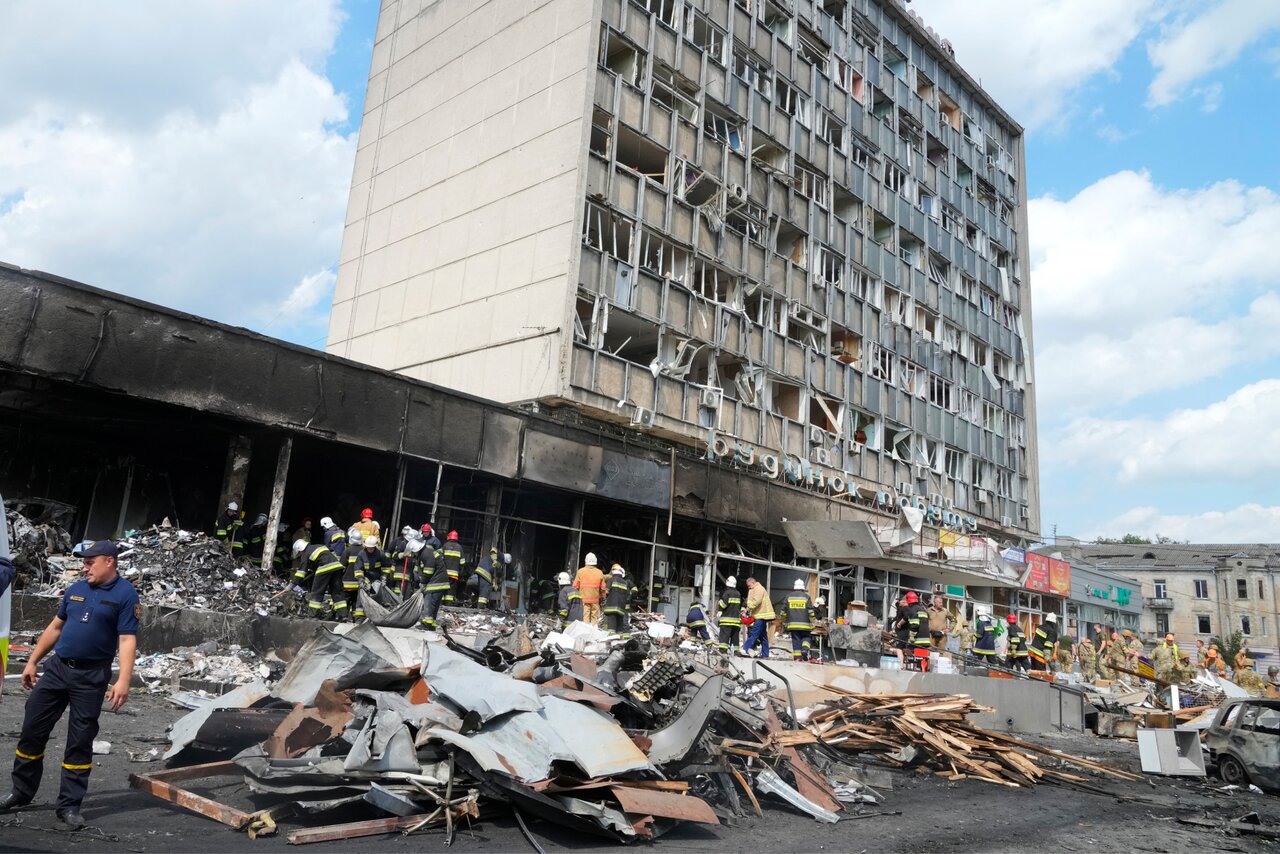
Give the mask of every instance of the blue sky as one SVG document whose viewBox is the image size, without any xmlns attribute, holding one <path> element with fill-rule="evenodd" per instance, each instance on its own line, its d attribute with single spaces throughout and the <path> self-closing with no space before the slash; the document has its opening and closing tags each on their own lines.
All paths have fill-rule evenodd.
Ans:
<svg viewBox="0 0 1280 854">
<path fill-rule="evenodd" d="M 1280 3 L 1245 0 L 915 0 L 911 7 L 956 47 L 957 58 L 1027 129 L 1028 185 L 1044 531 L 1088 537 L 1132 532 L 1203 541 L 1280 540 L 1280 268 L 1271 249 L 1280 233 L 1280 172 L 1276 155 Z M 73 0 L 9 0 L 0 9 L 0 260 L 46 270 L 313 346 L 323 347 L 379 0 L 194 0 L 162 7 L 139 0 L 87 5 Z M 108 29 L 129 38 L 103 40 Z"/>
</svg>

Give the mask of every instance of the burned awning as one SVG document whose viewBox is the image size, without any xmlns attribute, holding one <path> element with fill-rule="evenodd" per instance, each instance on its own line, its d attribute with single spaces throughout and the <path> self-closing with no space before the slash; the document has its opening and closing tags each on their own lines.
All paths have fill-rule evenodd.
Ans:
<svg viewBox="0 0 1280 854">
<path fill-rule="evenodd" d="M 994 548 L 975 559 L 971 548 L 967 548 L 964 562 L 926 557 L 909 542 L 898 548 L 886 548 L 876 530 L 867 521 L 788 521 L 783 521 L 783 528 L 798 556 L 856 564 L 870 568 L 897 572 L 945 585 L 961 586 L 970 585 L 1009 587 L 1020 587 L 1017 572 L 1009 572 Z M 939 552 L 946 556 L 949 547 L 943 546 Z"/>
</svg>

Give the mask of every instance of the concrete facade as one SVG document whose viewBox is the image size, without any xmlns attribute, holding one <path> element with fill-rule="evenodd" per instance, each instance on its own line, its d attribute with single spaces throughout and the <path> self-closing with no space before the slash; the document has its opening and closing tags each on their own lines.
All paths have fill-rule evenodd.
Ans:
<svg viewBox="0 0 1280 854">
<path fill-rule="evenodd" d="M 573 258 L 569 252 L 580 190 L 584 114 L 593 78 L 590 61 L 597 17 L 591 3 L 574 0 L 523 3 L 392 0 L 381 9 L 342 246 L 329 335 L 329 352 L 505 402 L 554 395 L 563 380 L 556 370 Z"/>
<path fill-rule="evenodd" d="M 705 0 L 550 0 L 521 4 L 388 0 L 381 12 L 327 350 L 499 401 L 564 405 L 712 453 L 717 440 L 821 468 L 830 477 L 965 516 L 967 527 L 1017 541 L 1039 531 L 1039 509 L 1022 130 L 957 63 L 948 43 L 895 0 Z"/>
</svg>

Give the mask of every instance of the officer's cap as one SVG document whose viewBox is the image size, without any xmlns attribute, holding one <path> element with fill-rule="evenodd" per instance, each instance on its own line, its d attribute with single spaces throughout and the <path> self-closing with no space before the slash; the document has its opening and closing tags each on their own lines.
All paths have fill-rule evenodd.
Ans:
<svg viewBox="0 0 1280 854">
<path fill-rule="evenodd" d="M 99 540 L 97 541 L 91 541 L 79 548 L 78 555 L 83 558 L 89 558 L 101 556 L 116 557 L 120 552 L 119 546 L 113 540 Z"/>
</svg>

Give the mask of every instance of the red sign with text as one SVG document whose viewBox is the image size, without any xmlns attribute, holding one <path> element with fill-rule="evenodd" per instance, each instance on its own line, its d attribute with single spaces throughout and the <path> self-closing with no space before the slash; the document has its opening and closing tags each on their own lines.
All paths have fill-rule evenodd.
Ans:
<svg viewBox="0 0 1280 854">
<path fill-rule="evenodd" d="M 1068 562 L 1049 558 L 1048 564 L 1049 588 L 1051 593 L 1065 597 L 1070 595 L 1070 566 Z"/>
<path fill-rule="evenodd" d="M 1049 592 L 1050 574 L 1049 559 L 1045 556 L 1039 554 L 1029 553 L 1026 558 L 1029 571 L 1024 585 L 1028 589 L 1043 592 Z"/>
</svg>

